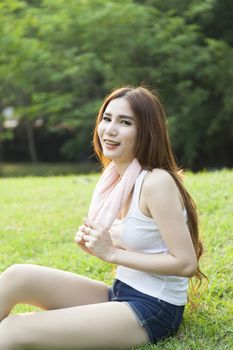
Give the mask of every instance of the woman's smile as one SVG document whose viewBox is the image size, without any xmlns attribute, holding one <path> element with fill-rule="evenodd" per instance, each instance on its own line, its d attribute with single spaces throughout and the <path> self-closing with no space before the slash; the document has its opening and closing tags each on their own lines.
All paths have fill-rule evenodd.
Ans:
<svg viewBox="0 0 233 350">
<path fill-rule="evenodd" d="M 131 162 L 135 155 L 135 149 L 137 132 L 136 121 L 129 104 L 125 98 L 116 98 L 111 101 L 107 106 L 103 114 L 102 119 L 98 127 L 98 133 L 104 156 L 116 162 Z"/>
<path fill-rule="evenodd" d="M 117 148 L 120 144 L 121 143 L 112 140 L 106 139 L 104 139 L 104 143 L 105 147 L 110 148 L 108 149 L 113 149 Z"/>
</svg>

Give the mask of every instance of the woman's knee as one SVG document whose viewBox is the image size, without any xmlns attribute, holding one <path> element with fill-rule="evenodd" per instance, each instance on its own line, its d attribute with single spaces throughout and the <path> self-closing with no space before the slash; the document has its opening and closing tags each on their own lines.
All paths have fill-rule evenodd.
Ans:
<svg viewBox="0 0 233 350">
<path fill-rule="evenodd" d="M 17 316 L 8 316 L 0 322 L 0 349 L 3 350 L 21 350 L 23 345 L 22 338 L 18 325 L 16 324 L 17 322 L 15 318 Z"/>
<path fill-rule="evenodd" d="M 19 280 L 23 276 L 25 272 L 25 267 L 28 265 L 20 264 L 14 264 L 9 267 L 2 273 L 1 278 L 4 279 L 5 283 L 7 281 L 14 281 Z"/>
<path fill-rule="evenodd" d="M 2 286 L 7 289 L 9 288 L 9 292 L 14 290 L 23 286 L 26 286 L 32 278 L 33 275 L 32 270 L 32 266 L 25 264 L 14 264 L 6 269 L 2 274 L 1 276 Z"/>
</svg>

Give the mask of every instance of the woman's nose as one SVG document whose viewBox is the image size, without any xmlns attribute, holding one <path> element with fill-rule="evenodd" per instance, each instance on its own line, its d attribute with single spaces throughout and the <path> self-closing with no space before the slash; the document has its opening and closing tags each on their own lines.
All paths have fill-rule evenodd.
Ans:
<svg viewBox="0 0 233 350">
<path fill-rule="evenodd" d="M 105 131 L 107 133 L 105 134 L 112 135 L 116 135 L 117 133 L 117 129 L 115 124 L 113 123 L 109 123 L 109 124 Z"/>
</svg>

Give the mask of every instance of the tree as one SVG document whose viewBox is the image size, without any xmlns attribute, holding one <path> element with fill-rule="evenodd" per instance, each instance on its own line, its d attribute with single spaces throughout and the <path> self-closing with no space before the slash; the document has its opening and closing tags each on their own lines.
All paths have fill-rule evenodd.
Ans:
<svg viewBox="0 0 233 350">
<path fill-rule="evenodd" d="M 122 0 L 116 2 L 107 0 L 77 1 L 54 0 L 26 1 L 14 0 L 10 2 L 4 0 L 0 5 L 0 32 L 2 40 L 0 42 L 0 96 L 2 107 L 12 106 L 16 109 L 19 119 L 27 125 L 29 149 L 32 159 L 36 160 L 38 153 L 40 158 L 40 149 L 36 148 L 38 141 L 34 136 L 35 124 L 40 119 L 43 123 L 43 129 L 48 134 L 60 134 L 62 130 L 68 130 L 70 137 L 65 138 L 60 150 L 61 154 L 71 160 L 79 160 L 91 153 L 90 144 L 95 116 L 103 98 L 111 89 L 127 84 L 136 85 L 144 83 L 158 90 L 167 108 L 168 122 L 174 146 L 182 165 L 197 169 L 207 166 L 232 165 L 232 157 L 229 151 L 229 147 L 232 136 L 232 71 L 231 67 L 232 51 L 228 37 L 231 28 L 229 20 L 224 35 L 218 36 L 213 32 L 211 38 L 209 24 L 222 22 L 217 17 L 216 12 L 220 5 L 218 1 L 191 0 L 184 2 L 180 0 L 173 1 L 147 0 L 142 1 Z"/>
</svg>

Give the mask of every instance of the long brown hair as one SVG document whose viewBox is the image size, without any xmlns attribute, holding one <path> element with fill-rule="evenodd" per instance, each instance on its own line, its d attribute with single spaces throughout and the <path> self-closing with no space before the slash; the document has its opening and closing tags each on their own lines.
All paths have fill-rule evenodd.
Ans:
<svg viewBox="0 0 233 350">
<path fill-rule="evenodd" d="M 181 171 L 176 162 L 172 149 L 166 125 L 166 119 L 163 107 L 157 95 L 153 92 L 146 88 L 141 86 L 135 88 L 127 86 L 115 90 L 109 95 L 105 99 L 101 107 L 97 116 L 96 123 L 94 131 L 93 140 L 94 151 L 104 167 L 108 165 L 110 160 L 104 157 L 98 135 L 97 129 L 106 108 L 110 101 L 116 98 L 124 97 L 128 101 L 135 116 L 138 133 L 137 145 L 135 151 L 135 156 L 139 162 L 143 169 L 151 170 L 157 168 L 166 170 L 173 178 L 180 192 L 187 212 L 188 221 L 188 225 L 198 262 L 203 252 L 203 246 L 199 237 L 198 220 L 195 202 L 189 194 L 183 184 Z M 197 282 L 196 287 L 192 284 L 193 289 L 198 289 L 201 284 L 203 278 L 207 277 L 202 273 L 198 264 L 197 271 L 195 275 Z"/>
</svg>

